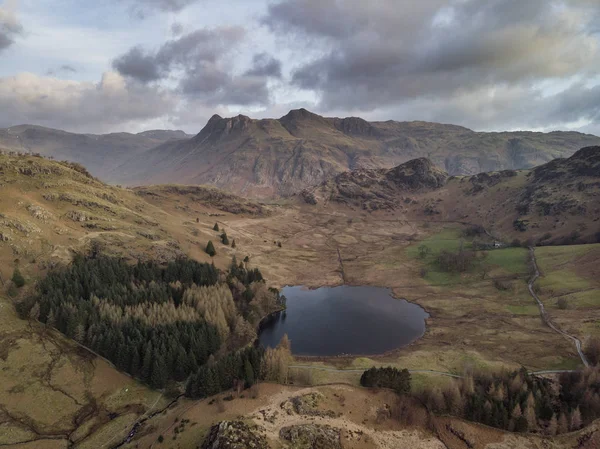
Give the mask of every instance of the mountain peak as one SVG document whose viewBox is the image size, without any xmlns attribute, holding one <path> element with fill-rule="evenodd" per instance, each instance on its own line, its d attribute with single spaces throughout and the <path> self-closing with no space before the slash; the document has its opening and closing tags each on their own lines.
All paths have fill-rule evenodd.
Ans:
<svg viewBox="0 0 600 449">
<path fill-rule="evenodd" d="M 293 121 L 311 119 L 323 119 L 323 117 L 317 114 L 311 112 L 304 108 L 296 109 L 291 110 L 284 116 L 279 120 L 286 121 Z"/>
<path fill-rule="evenodd" d="M 249 128 L 253 121 L 250 117 L 240 114 L 234 117 L 224 118 L 215 113 L 209 120 L 205 126 L 194 139 L 204 140 L 209 137 L 212 139 L 217 140 L 223 137 L 231 134 L 235 132 L 243 132 Z"/>
</svg>

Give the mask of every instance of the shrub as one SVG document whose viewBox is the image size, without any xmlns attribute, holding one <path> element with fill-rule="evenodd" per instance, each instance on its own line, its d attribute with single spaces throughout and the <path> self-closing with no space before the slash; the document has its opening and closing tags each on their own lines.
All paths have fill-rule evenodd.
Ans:
<svg viewBox="0 0 600 449">
<path fill-rule="evenodd" d="M 213 257 L 216 255 L 216 251 L 212 242 L 213 241 L 209 241 L 207 244 L 205 252 L 210 256 Z"/>
<path fill-rule="evenodd" d="M 158 442 L 161 443 L 165 440 L 164 439 L 163 435 L 160 435 L 158 438 Z"/>
<path fill-rule="evenodd" d="M 15 298 L 17 295 L 18 297 L 18 290 L 14 283 L 10 283 L 9 287 L 8 285 L 7 294 L 10 296 L 8 297 Z"/>
<path fill-rule="evenodd" d="M 431 249 L 427 246 L 423 244 L 422 244 L 418 247 L 419 257 L 423 259 L 424 258 L 431 253 Z"/>
<path fill-rule="evenodd" d="M 15 268 L 14 273 L 13 271 L 12 281 L 17 288 L 22 288 L 25 284 L 25 279 L 18 268 Z"/>
<path fill-rule="evenodd" d="M 463 231 L 463 236 L 468 237 L 478 237 L 484 235 L 485 235 L 485 230 L 482 226 L 478 225 L 471 225 Z"/>
<path fill-rule="evenodd" d="M 513 225 L 514 229 L 521 232 L 525 232 L 528 229 L 529 223 L 527 220 L 516 219 L 515 221 L 514 219 Z"/>
<path fill-rule="evenodd" d="M 494 281 L 494 286 L 497 290 L 504 291 L 508 291 L 512 289 L 512 283 L 508 281 L 504 280 L 496 279 Z"/>
<path fill-rule="evenodd" d="M 521 243 L 520 239 L 516 238 L 512 241 L 511 246 L 514 247 L 521 247 L 522 243 Z"/>
<path fill-rule="evenodd" d="M 586 356 L 588 360 L 592 366 L 598 365 L 600 362 L 600 338 L 596 337 L 591 337 L 586 343 L 584 351 Z"/>
<path fill-rule="evenodd" d="M 232 248 L 236 248 L 236 242 L 234 238 L 231 245 Z"/>
<path fill-rule="evenodd" d="M 559 297 L 557 304 L 559 309 L 562 310 L 566 310 L 568 307 L 568 302 L 566 298 L 562 297 L 560 299 Z"/>
<path fill-rule="evenodd" d="M 455 253 L 445 250 L 441 251 L 436 260 L 437 265 L 442 271 L 449 272 L 455 272 L 462 273 L 470 270 L 476 259 L 476 253 L 472 251 L 464 251 L 462 249 Z"/>
</svg>

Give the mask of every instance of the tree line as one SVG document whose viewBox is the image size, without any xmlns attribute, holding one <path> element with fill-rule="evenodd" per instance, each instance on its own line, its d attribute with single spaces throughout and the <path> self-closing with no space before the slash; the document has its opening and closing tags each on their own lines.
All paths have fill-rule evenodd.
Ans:
<svg viewBox="0 0 600 449">
<path fill-rule="evenodd" d="M 374 367 L 364 372 L 361 377 L 360 382 L 361 386 L 376 388 L 389 388 L 394 390 L 399 394 L 408 394 L 411 390 L 411 375 L 407 369 L 399 369 L 391 367 L 377 368 Z"/>
<path fill-rule="evenodd" d="M 596 419 L 600 418 L 600 368 L 589 368 L 583 371 L 560 374 L 556 383 L 551 380 L 531 375 L 524 368 L 513 373 L 481 374 L 466 377 L 442 390 L 437 388 L 427 390 L 417 395 L 427 406 L 430 411 L 440 414 L 449 414 L 509 431 L 542 433 L 551 436 L 577 430 Z"/>
<path fill-rule="evenodd" d="M 171 381 L 180 382 L 191 379 L 211 379 L 211 374 L 218 374 L 218 388 L 231 388 L 234 378 L 250 385 L 259 377 L 264 351 L 253 347 L 239 351 L 256 339 L 255 327 L 262 316 L 282 307 L 281 296 L 277 290 L 267 288 L 259 269 L 247 270 L 233 261 L 234 271 L 223 274 L 212 264 L 201 263 L 187 258 L 180 258 L 165 265 L 150 261 L 131 264 L 122 259 L 105 256 L 94 252 L 88 256 L 77 255 L 70 265 L 52 271 L 36 285 L 35 293 L 18 304 L 20 316 L 38 320 L 72 338 L 111 361 L 120 369 L 156 388 L 163 388 Z M 186 389 L 193 396 L 215 391 L 215 382 L 208 387 Z"/>
</svg>

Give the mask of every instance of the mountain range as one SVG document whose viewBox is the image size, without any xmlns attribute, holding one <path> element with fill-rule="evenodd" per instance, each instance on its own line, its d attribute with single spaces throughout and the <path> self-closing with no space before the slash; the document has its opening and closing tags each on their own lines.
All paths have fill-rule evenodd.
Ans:
<svg viewBox="0 0 600 449">
<path fill-rule="evenodd" d="M 210 184 L 243 196 L 265 198 L 291 195 L 343 172 L 355 169 L 391 168 L 415 158 L 426 157 L 450 175 L 467 175 L 509 169 L 528 169 L 556 158 L 569 157 L 582 147 L 600 145 L 600 137 L 576 132 L 506 132 L 492 133 L 476 132 L 460 126 L 423 122 L 370 122 L 356 117 L 329 119 L 299 108 L 278 119 L 254 119 L 241 115 L 226 119 L 215 114 L 195 137 L 180 131 L 150 131 L 138 134 L 79 135 L 45 128 L 24 125 L 0 130 L 0 149 L 25 151 L 77 162 L 86 166 L 92 174 L 108 182 L 127 185 L 140 185 L 174 183 L 183 184 Z"/>
</svg>

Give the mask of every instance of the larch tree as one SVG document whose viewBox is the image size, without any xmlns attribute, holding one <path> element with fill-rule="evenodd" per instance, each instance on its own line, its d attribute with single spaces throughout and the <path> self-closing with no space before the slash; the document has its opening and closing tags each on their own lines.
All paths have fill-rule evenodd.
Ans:
<svg viewBox="0 0 600 449">
<path fill-rule="evenodd" d="M 571 417 L 570 430 L 572 431 L 579 430 L 582 426 L 582 420 L 581 413 L 579 407 L 578 407 L 572 412 Z"/>
</svg>

